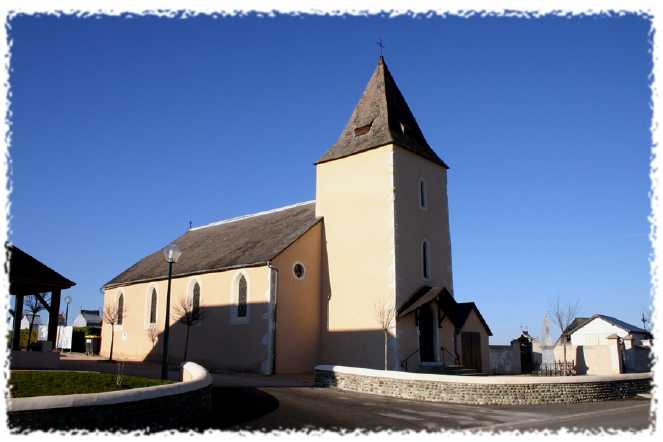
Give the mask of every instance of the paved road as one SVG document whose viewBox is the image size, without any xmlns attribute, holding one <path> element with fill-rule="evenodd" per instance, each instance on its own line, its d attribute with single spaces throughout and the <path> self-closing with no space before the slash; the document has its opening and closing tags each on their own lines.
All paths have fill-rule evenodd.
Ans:
<svg viewBox="0 0 663 442">
<path fill-rule="evenodd" d="M 651 400 L 637 399 L 586 404 L 533 406 L 521 407 L 463 405 L 402 400 L 330 389 L 300 387 L 293 388 L 215 387 L 213 399 L 215 408 L 214 416 L 200 429 L 209 428 L 236 430 L 268 431 L 278 429 L 324 429 L 336 431 L 352 430 L 422 430 L 435 431 L 447 429 L 492 431 L 546 429 L 556 430 L 561 428 L 598 430 L 602 429 L 643 430 L 650 425 L 649 410 Z"/>
<path fill-rule="evenodd" d="M 638 399 L 581 404 L 516 407 L 478 406 L 403 400 L 323 388 L 311 388 L 313 375 L 283 376 L 278 377 L 223 375 L 216 374 L 213 392 L 213 415 L 200 424 L 199 430 L 211 429 L 240 430 L 309 429 L 346 430 L 424 430 L 435 431 L 444 429 L 483 430 L 491 431 L 574 428 L 595 430 L 606 429 L 643 430 L 650 425 L 650 400 Z M 99 358 L 92 358 L 69 353 L 61 362 L 64 369 L 116 372 L 117 366 Z M 158 377 L 160 372 L 159 364 L 141 363 L 126 363 L 124 369 L 126 374 Z M 168 376 L 177 379 L 180 372 L 174 367 Z M 253 385 L 253 387 L 242 387 L 238 385 Z"/>
</svg>

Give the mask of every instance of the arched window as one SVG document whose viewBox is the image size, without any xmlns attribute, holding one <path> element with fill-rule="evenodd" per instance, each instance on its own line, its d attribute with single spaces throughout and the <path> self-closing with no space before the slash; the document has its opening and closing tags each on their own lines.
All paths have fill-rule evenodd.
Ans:
<svg viewBox="0 0 663 442">
<path fill-rule="evenodd" d="M 199 319 L 200 315 L 200 285 L 196 281 L 193 287 L 191 301 L 191 317 L 195 320 Z"/>
<path fill-rule="evenodd" d="M 423 278 L 427 280 L 430 279 L 430 255 L 429 244 L 425 239 L 422 243 L 422 274 Z"/>
<path fill-rule="evenodd" d="M 237 317 L 244 318 L 247 314 L 247 284 L 244 275 L 241 275 L 238 284 L 238 298 L 237 313 Z"/>
<path fill-rule="evenodd" d="M 124 298 L 122 293 L 121 293 L 118 299 L 117 306 L 117 325 L 122 325 L 123 323 L 124 303 Z"/>
<path fill-rule="evenodd" d="M 419 184 L 419 198 L 420 208 L 425 209 L 427 208 L 427 195 L 425 181 L 422 179 L 420 179 Z"/>
<path fill-rule="evenodd" d="M 149 323 L 152 324 L 156 324 L 157 320 L 157 293 L 155 288 L 153 288 L 151 293 L 150 300 L 150 312 Z"/>
</svg>

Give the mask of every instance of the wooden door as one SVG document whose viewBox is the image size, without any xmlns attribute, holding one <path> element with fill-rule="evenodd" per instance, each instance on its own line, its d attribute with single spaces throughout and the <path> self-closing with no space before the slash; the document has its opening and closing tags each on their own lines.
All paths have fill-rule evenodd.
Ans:
<svg viewBox="0 0 663 442">
<path fill-rule="evenodd" d="M 481 352 L 480 333 L 476 332 L 461 332 L 462 358 L 462 364 L 464 368 L 471 368 L 481 370 Z"/>
</svg>

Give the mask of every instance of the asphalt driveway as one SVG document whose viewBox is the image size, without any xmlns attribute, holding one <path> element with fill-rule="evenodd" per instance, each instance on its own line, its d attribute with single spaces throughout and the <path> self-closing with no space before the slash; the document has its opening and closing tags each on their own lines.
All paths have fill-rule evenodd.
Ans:
<svg viewBox="0 0 663 442">
<path fill-rule="evenodd" d="M 598 430 L 602 429 L 643 430 L 650 426 L 649 412 L 651 400 L 642 398 L 628 400 L 569 405 L 511 406 L 483 406 L 411 401 L 323 388 L 297 387 L 258 388 L 250 387 L 215 387 L 213 395 L 214 413 L 203 427 L 233 430 L 268 431 L 282 429 L 349 431 L 358 430 L 416 430 L 435 431 L 452 429 L 490 431 L 547 429 L 556 430 L 561 428 Z"/>
</svg>

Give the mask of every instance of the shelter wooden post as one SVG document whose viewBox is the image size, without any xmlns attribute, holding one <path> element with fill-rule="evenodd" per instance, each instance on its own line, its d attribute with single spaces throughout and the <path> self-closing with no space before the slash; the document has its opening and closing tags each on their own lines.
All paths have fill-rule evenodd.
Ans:
<svg viewBox="0 0 663 442">
<path fill-rule="evenodd" d="M 57 338 L 57 329 L 59 321 L 59 311 L 60 305 L 61 289 L 57 288 L 52 290 L 51 295 L 49 314 L 48 329 L 48 333 L 47 340 L 53 344 L 52 348 L 55 349 L 57 344 L 56 340 Z"/>
<path fill-rule="evenodd" d="M 21 322 L 23 315 L 24 294 L 17 294 L 15 297 L 15 303 L 14 314 L 13 329 L 12 350 L 16 351 L 20 351 L 20 332 Z"/>
</svg>

